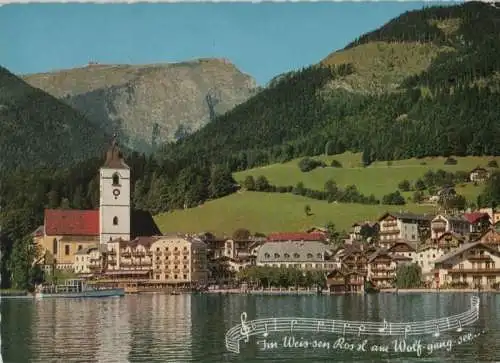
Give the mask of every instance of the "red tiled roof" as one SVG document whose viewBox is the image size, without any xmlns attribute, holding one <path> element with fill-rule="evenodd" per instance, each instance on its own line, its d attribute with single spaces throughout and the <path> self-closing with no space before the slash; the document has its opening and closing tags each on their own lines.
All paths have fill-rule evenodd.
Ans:
<svg viewBox="0 0 500 363">
<path fill-rule="evenodd" d="M 466 219 L 471 223 L 476 223 L 479 219 L 484 217 L 487 216 L 488 216 L 489 219 L 489 215 L 487 213 L 477 212 L 473 212 L 471 213 L 467 213 L 463 214 L 463 217 Z"/>
<path fill-rule="evenodd" d="M 51 236 L 67 235 L 82 236 L 99 236 L 99 210 L 75 210 L 53 209 L 46 209 L 44 218 L 45 234 Z"/>
<path fill-rule="evenodd" d="M 268 235 L 267 240 L 276 242 L 277 241 L 325 241 L 325 234 L 318 232 L 309 233 L 301 232 L 286 232 L 284 233 L 272 233 Z"/>
</svg>

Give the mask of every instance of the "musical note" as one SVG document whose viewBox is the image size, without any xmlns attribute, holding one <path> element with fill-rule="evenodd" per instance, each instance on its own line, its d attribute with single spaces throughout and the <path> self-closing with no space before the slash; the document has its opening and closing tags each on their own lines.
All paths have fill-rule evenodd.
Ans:
<svg viewBox="0 0 500 363">
<path fill-rule="evenodd" d="M 364 332 L 366 328 L 365 329 L 365 325 L 360 325 L 358 329 L 358 336 L 362 335 L 361 334 L 361 332 Z"/>
<path fill-rule="evenodd" d="M 244 311 L 241 315 L 240 319 L 241 321 L 241 327 L 240 332 L 244 337 L 245 335 L 245 342 L 249 343 L 249 335 L 251 330 L 249 325 L 246 323 L 247 319 L 247 315 Z"/>
<path fill-rule="evenodd" d="M 343 335 L 345 335 L 346 329 L 347 327 L 351 327 L 350 326 L 348 323 L 344 323 L 343 330 Z"/>
<path fill-rule="evenodd" d="M 406 325 L 404 329 L 404 336 L 405 340 L 407 338 L 407 334 L 411 332 L 411 325 Z"/>
<path fill-rule="evenodd" d="M 388 323 L 387 322 L 385 318 L 383 321 L 383 326 L 377 330 L 381 333 L 387 332 L 386 331 L 388 327 Z"/>
<path fill-rule="evenodd" d="M 323 326 L 324 328 L 324 321 L 318 321 L 317 327 L 316 331 L 319 332 L 320 330 L 320 326 Z"/>
<path fill-rule="evenodd" d="M 292 320 L 291 323 L 290 331 L 292 334 L 294 326 L 296 323 L 297 325 L 297 320 Z"/>
<path fill-rule="evenodd" d="M 459 325 L 456 331 L 458 332 L 462 332 L 463 330 L 461 321 L 459 318 L 458 322 L 458 326 Z"/>
<path fill-rule="evenodd" d="M 435 327 L 436 329 L 436 330 L 434 334 L 434 337 L 439 337 L 440 335 L 439 325 L 437 323 Z"/>
<path fill-rule="evenodd" d="M 265 332 L 263 333 L 263 337 L 267 337 L 269 335 L 268 330 L 268 325 L 266 322 L 265 327 Z"/>
</svg>

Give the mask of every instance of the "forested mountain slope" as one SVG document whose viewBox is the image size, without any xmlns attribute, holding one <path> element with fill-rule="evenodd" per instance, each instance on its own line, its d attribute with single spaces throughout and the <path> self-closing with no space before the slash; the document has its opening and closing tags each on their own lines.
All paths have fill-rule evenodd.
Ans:
<svg viewBox="0 0 500 363">
<path fill-rule="evenodd" d="M 0 67 L 0 171 L 4 173 L 15 168 L 25 168 L 30 169 L 45 166 L 67 166 L 103 153 L 105 145 L 111 139 L 100 126 L 93 125 L 79 112 L 45 92 L 29 85 L 11 73 L 7 69 Z"/>
</svg>

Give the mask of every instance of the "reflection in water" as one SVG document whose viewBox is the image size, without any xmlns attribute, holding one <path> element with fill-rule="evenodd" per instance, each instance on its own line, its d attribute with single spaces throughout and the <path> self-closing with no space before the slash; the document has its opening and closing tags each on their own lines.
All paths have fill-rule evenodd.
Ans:
<svg viewBox="0 0 500 363">
<path fill-rule="evenodd" d="M 240 322 L 240 314 L 246 310 L 249 319 L 290 316 L 380 321 L 384 319 L 391 321 L 426 320 L 464 311 L 468 308 L 471 294 L 392 294 L 337 296 L 288 296 L 170 295 L 159 294 L 135 295 L 119 298 L 105 299 L 2 300 L 2 351 L 5 363 L 107 362 L 115 363 L 140 362 L 148 363 L 163 362 L 184 363 L 193 362 L 210 363 L 233 362 L 286 362 L 309 363 L 334 361 L 339 362 L 365 362 L 380 361 L 380 355 L 368 353 L 344 353 L 337 351 L 320 352 L 311 350 L 280 350 L 275 352 L 259 350 L 255 339 L 243 344 L 241 354 L 235 355 L 226 351 L 224 337 L 226 331 Z M 482 293 L 479 327 L 487 330 L 487 334 L 470 343 L 455 347 L 451 352 L 437 352 L 427 359 L 410 354 L 403 357 L 396 355 L 383 356 L 386 361 L 425 362 L 451 362 L 500 361 L 500 347 L 496 343 L 500 337 L 500 322 L 497 315 L 500 310 L 500 295 Z M 383 338 L 376 338 L 374 342 L 382 342 Z"/>
</svg>

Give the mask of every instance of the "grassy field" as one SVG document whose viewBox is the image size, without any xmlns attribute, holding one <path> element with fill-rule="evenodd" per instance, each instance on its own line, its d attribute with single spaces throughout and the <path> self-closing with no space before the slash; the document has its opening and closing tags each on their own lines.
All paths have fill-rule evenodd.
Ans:
<svg viewBox="0 0 500 363">
<path fill-rule="evenodd" d="M 241 227 L 249 229 L 253 232 L 269 233 L 275 231 L 302 231 L 313 226 L 322 226 L 331 221 L 341 230 L 349 230 L 354 221 L 375 220 L 387 211 L 408 211 L 418 213 L 435 213 L 435 208 L 428 206 L 421 206 L 410 203 L 404 206 L 369 205 L 353 204 L 333 204 L 290 194 L 247 192 L 240 192 L 224 198 L 208 202 L 198 207 L 157 215 L 155 219 L 162 232 L 198 232 L 207 231 L 220 235 L 231 235 L 234 230 Z M 343 168 L 320 168 L 308 173 L 302 173 L 298 167 L 298 159 L 284 164 L 276 164 L 234 174 L 236 179 L 241 182 L 248 175 L 258 176 L 265 175 L 273 185 L 294 185 L 301 181 L 309 188 L 322 190 L 327 179 L 333 178 L 339 186 L 356 185 L 361 192 L 368 195 L 372 193 L 379 198 L 388 193 L 395 191 L 400 181 L 406 179 L 413 181 L 422 176 L 426 171 L 442 169 L 447 171 L 470 170 L 477 166 L 486 166 L 492 157 L 474 157 L 456 158 L 459 164 L 452 166 L 443 165 L 445 158 L 432 158 L 395 161 L 390 165 L 386 162 L 378 162 L 366 168 L 360 167 L 361 154 L 346 153 L 341 155 L 318 158 L 329 164 L 334 158 L 343 164 Z M 469 183 L 457 187 L 457 192 L 474 201 L 483 188 Z M 306 217 L 304 210 L 305 205 L 310 205 L 313 214 Z M 402 193 L 409 197 L 412 193 Z"/>
<path fill-rule="evenodd" d="M 429 170 L 435 170 L 442 169 L 449 172 L 464 171 L 469 171 L 478 166 L 486 167 L 488 162 L 495 157 L 472 157 L 454 158 L 458 161 L 457 165 L 444 165 L 445 157 L 401 160 L 390 163 L 384 162 L 376 162 L 365 168 L 360 166 L 361 160 L 361 154 L 345 153 L 340 155 L 316 157 L 315 159 L 322 160 L 329 165 L 333 159 L 338 160 L 344 167 L 336 168 L 329 167 L 316 169 L 306 173 L 301 172 L 298 166 L 298 159 L 282 164 L 275 164 L 263 167 L 235 173 L 235 179 L 239 182 L 243 181 L 247 175 L 256 176 L 264 175 L 272 185 L 284 186 L 289 185 L 295 186 L 299 182 L 303 182 L 305 187 L 317 190 L 323 190 L 325 182 L 329 179 L 333 179 L 341 188 L 349 185 L 356 185 L 359 191 L 366 195 L 373 194 L 379 198 L 386 194 L 396 191 L 400 181 L 407 179 L 412 182 L 421 177 Z M 457 186 L 456 191 L 472 201 L 481 190 L 481 186 L 475 186 L 470 183 Z M 500 164 L 500 158 L 496 157 L 497 161 Z M 409 197 L 412 193 L 406 193 Z"/>
<path fill-rule="evenodd" d="M 157 215 L 155 219 L 162 233 L 183 232 L 197 232 L 208 231 L 222 236 L 224 234 L 230 236 L 234 230 L 241 227 L 249 229 L 253 232 L 267 233 L 281 231 L 302 231 L 314 226 L 324 226 L 331 221 L 340 229 L 348 230 L 353 223 L 357 221 L 378 219 L 385 211 L 398 211 L 402 210 L 420 213 L 428 213 L 433 212 L 433 208 L 428 206 L 420 206 L 412 204 L 401 207 L 397 206 L 366 205 L 354 204 L 333 204 L 290 194 L 249 192 L 240 192 L 221 199 L 208 202 L 201 206 L 192 209 L 182 210 Z M 310 204 L 312 215 L 306 216 L 303 209 Z"/>
</svg>

